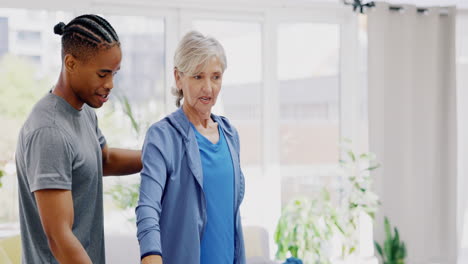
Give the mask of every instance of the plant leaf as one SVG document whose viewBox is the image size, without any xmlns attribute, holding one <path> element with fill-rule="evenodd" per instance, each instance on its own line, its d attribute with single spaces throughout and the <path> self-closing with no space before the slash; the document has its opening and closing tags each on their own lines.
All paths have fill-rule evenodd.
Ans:
<svg viewBox="0 0 468 264">
<path fill-rule="evenodd" d="M 385 257 L 381 246 L 377 243 L 379 242 L 374 241 L 374 244 L 377 251 L 381 257 L 383 261 L 385 261 Z"/>
<path fill-rule="evenodd" d="M 396 253 L 395 257 L 398 259 L 399 258 L 398 254 L 400 251 L 400 243 L 399 234 L 397 229 L 395 226 L 394 231 L 395 235 L 393 240 L 393 244 L 395 255 Z"/>
<path fill-rule="evenodd" d="M 372 166 L 366 169 L 366 170 L 371 171 L 372 171 L 380 167 L 380 164 L 379 164 Z"/>
<path fill-rule="evenodd" d="M 391 229 L 389 221 L 387 217 L 385 217 L 384 224 L 385 232 L 386 236 L 386 240 L 388 241 L 391 240 L 392 235 L 391 233 Z"/>
</svg>

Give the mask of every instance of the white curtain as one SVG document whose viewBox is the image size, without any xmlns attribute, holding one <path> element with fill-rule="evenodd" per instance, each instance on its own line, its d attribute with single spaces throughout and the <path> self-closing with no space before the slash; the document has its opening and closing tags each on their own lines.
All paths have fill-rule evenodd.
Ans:
<svg viewBox="0 0 468 264">
<path fill-rule="evenodd" d="M 468 140 L 466 136 L 468 134 L 468 10 L 462 11 L 457 11 L 457 31 L 456 35 L 457 43 L 457 92 L 458 144 L 458 173 L 459 177 L 458 188 L 458 236 L 460 245 L 458 255 L 458 264 L 464 264 L 468 263 L 468 227 L 465 215 L 468 215 Z"/>
<path fill-rule="evenodd" d="M 377 191 L 381 197 L 382 205 L 376 226 L 375 239 L 380 242 L 384 240 L 383 223 L 383 216 L 388 216 L 392 224 L 398 227 L 402 239 L 407 243 L 408 255 L 407 263 L 414 264 L 456 264 L 457 244 L 457 221 L 456 212 L 457 190 L 456 90 L 455 79 L 455 8 L 430 8 L 424 13 L 418 12 L 416 6 L 402 5 L 401 11 L 392 11 L 386 3 L 378 2 L 376 7 L 368 10 L 368 20 L 369 126 L 370 149 L 384 166 L 375 173 Z"/>
</svg>

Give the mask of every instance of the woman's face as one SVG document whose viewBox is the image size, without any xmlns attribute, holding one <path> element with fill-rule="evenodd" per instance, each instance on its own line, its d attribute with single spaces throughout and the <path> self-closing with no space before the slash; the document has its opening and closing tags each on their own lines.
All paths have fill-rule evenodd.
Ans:
<svg viewBox="0 0 468 264">
<path fill-rule="evenodd" d="M 93 57 L 85 61 L 76 60 L 74 69 L 70 76 L 70 84 L 76 98 L 81 104 L 85 103 L 94 108 L 100 108 L 108 99 L 108 97 L 113 87 L 113 80 L 114 76 L 120 68 L 120 64 L 122 56 L 121 50 L 119 46 L 115 46 L 109 49 L 100 51 Z"/>
<path fill-rule="evenodd" d="M 181 74 L 175 69 L 175 74 L 177 89 L 182 89 L 184 97 L 184 106 L 196 111 L 199 114 L 205 116 L 210 116 L 212 108 L 215 104 L 219 93 L 221 89 L 223 72 L 221 64 L 217 57 L 212 57 L 207 63 L 204 69 L 203 69 L 197 74 L 192 76 L 185 74 Z"/>
</svg>

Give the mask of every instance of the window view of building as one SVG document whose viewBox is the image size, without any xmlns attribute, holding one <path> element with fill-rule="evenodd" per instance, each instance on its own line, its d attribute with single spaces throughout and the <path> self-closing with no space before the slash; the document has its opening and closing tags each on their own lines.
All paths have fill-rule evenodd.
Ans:
<svg viewBox="0 0 468 264">
<path fill-rule="evenodd" d="M 338 25 L 310 23 L 292 23 L 290 24 L 280 24 L 278 34 L 278 72 L 280 83 L 280 150 L 281 172 L 282 204 L 284 205 L 293 198 L 299 196 L 309 196 L 315 193 L 325 184 L 333 180 L 339 157 L 340 127 L 340 67 L 339 63 L 340 49 L 340 34 Z"/>
</svg>

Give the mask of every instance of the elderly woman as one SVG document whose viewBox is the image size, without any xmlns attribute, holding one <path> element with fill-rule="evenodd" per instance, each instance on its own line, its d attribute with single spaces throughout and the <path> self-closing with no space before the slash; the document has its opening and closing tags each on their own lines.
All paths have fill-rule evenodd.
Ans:
<svg viewBox="0 0 468 264">
<path fill-rule="evenodd" d="M 189 264 L 244 264 L 245 260 L 243 237 L 239 209 L 244 193 L 244 179 L 240 166 L 238 133 L 226 118 L 212 114 L 211 109 L 215 104 L 222 85 L 222 77 L 227 65 L 223 47 L 217 40 L 193 31 L 186 34 L 179 44 L 174 57 L 174 74 L 176 86 L 173 92 L 177 97 L 176 104 L 179 109 L 150 127 L 143 146 L 140 197 L 136 210 L 138 235 L 142 263 Z"/>
</svg>

